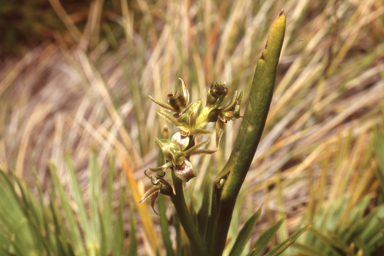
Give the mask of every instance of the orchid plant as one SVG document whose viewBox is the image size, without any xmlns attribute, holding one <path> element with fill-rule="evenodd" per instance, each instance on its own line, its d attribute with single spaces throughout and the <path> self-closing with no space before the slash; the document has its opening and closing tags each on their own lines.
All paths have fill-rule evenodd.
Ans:
<svg viewBox="0 0 384 256">
<path fill-rule="evenodd" d="M 169 196 L 173 195 L 173 188 L 163 179 L 166 170 L 171 170 L 177 178 L 184 182 L 188 182 L 192 178 L 196 177 L 196 170 L 189 160 L 189 156 L 203 154 L 211 154 L 217 151 L 201 148 L 209 144 L 210 140 L 207 140 L 196 143 L 197 136 L 211 134 L 211 131 L 203 130 L 209 122 L 216 122 L 216 145 L 218 146 L 224 131 L 225 126 L 228 121 L 240 118 L 240 106 L 243 94 L 236 91 L 231 100 L 224 106 L 225 99 L 228 98 L 228 89 L 223 82 L 218 83 L 214 82 L 209 89 L 205 107 L 199 112 L 201 101 L 197 101 L 188 105 L 189 101 L 189 93 L 182 79 L 181 80 L 183 93 L 181 94 L 177 91 L 168 95 L 168 103 L 163 103 L 156 100 L 149 96 L 155 103 L 168 110 L 157 110 L 157 113 L 162 117 L 179 128 L 179 132 L 175 133 L 171 139 L 155 139 L 158 145 L 167 162 L 158 167 L 148 169 L 156 175 L 150 177 L 145 171 L 145 175 L 151 180 L 153 186 L 144 194 L 140 202 L 144 202 L 147 198 L 152 198 L 152 209 L 159 193 L 165 194 Z"/>
<path fill-rule="evenodd" d="M 240 109 L 243 93 L 236 91 L 230 98 L 225 82 L 213 82 L 208 91 L 205 106 L 201 108 L 201 100 L 189 104 L 190 95 L 183 80 L 181 78 L 182 91 L 175 91 L 168 94 L 168 102 L 164 103 L 149 96 L 151 100 L 164 109 L 156 110 L 157 114 L 178 128 L 178 132 L 173 135 L 171 139 L 163 138 L 156 141 L 166 162 L 160 161 L 160 166 L 149 169 L 151 176 L 145 170 L 145 175 L 151 180 L 152 186 L 141 198 L 140 204 L 150 198 L 153 209 L 157 198 L 160 193 L 170 197 L 182 226 L 191 243 L 190 255 L 222 255 L 226 244 L 228 231 L 236 199 L 251 163 L 262 134 L 271 102 L 275 80 L 277 67 L 285 32 L 285 15 L 283 10 L 278 16 L 271 29 L 267 43 L 264 50 L 259 57 L 248 102 L 243 117 L 240 113 Z M 226 164 L 216 178 L 213 185 L 211 199 L 200 211 L 197 216 L 206 216 L 194 219 L 185 202 L 183 185 L 189 181 L 197 175 L 196 169 L 190 161 L 190 156 L 202 154 L 211 154 L 217 151 L 227 122 L 243 118 L 240 128 L 232 153 Z M 238 235 L 229 255 L 238 255 L 242 253 L 256 223 L 261 213 L 261 208 L 248 220 Z M 246 255 L 259 255 L 265 248 L 280 226 L 283 220 L 266 230 L 252 247 L 251 251 Z M 215 122 L 216 138 L 216 149 L 207 149 L 203 147 L 209 144 L 210 140 L 201 140 L 199 136 L 213 134 L 205 128 L 209 122 Z M 297 237 L 309 227 L 305 227 L 294 234 L 286 241 L 269 251 L 268 255 L 278 255 L 294 242 Z M 164 179 L 166 172 L 170 172 L 173 180 L 173 186 Z"/>
</svg>

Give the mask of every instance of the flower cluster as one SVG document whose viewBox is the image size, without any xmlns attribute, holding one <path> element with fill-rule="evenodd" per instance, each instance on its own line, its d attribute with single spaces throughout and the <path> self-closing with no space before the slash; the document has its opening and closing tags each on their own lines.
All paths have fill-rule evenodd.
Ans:
<svg viewBox="0 0 384 256">
<path fill-rule="evenodd" d="M 160 148 L 166 160 L 165 164 L 161 166 L 148 169 L 156 174 L 149 177 L 145 171 L 145 175 L 150 178 L 153 185 L 144 195 L 140 201 L 140 203 L 151 197 L 152 197 L 152 208 L 159 193 L 167 194 L 171 196 L 174 194 L 171 186 L 163 179 L 166 170 L 170 169 L 174 172 L 175 176 L 184 182 L 187 182 L 194 177 L 196 177 L 196 171 L 189 159 L 190 156 L 201 154 L 211 154 L 217 151 L 201 148 L 208 144 L 209 140 L 196 143 L 196 136 L 201 135 L 208 135 L 213 132 L 204 129 L 208 122 L 216 122 L 216 142 L 217 148 L 224 131 L 227 122 L 241 117 L 240 112 L 240 106 L 243 94 L 236 91 L 227 105 L 223 106 L 224 101 L 228 96 L 228 89 L 223 82 L 218 83 L 214 82 L 209 89 L 206 102 L 206 106 L 200 110 L 201 104 L 200 100 L 189 104 L 189 93 L 182 79 L 180 79 L 182 84 L 182 92 L 177 91 L 168 94 L 168 103 L 160 102 L 149 96 L 149 98 L 165 110 L 155 110 L 159 115 L 177 127 L 180 130 L 172 136 L 171 140 L 167 139 L 156 139 L 156 142 Z"/>
</svg>

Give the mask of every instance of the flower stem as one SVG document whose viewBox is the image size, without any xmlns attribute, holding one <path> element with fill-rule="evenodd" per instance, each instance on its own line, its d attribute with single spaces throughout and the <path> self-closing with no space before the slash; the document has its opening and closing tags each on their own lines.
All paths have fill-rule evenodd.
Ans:
<svg viewBox="0 0 384 256">
<path fill-rule="evenodd" d="M 208 256 L 208 250 L 201 237 L 200 236 L 198 231 L 193 221 L 187 208 L 184 196 L 183 187 L 183 183 L 180 179 L 176 177 L 172 170 L 172 176 L 175 193 L 175 195 L 171 196 L 171 200 L 174 205 L 180 221 L 186 234 L 188 237 L 191 243 L 199 253 L 199 255 Z"/>
</svg>

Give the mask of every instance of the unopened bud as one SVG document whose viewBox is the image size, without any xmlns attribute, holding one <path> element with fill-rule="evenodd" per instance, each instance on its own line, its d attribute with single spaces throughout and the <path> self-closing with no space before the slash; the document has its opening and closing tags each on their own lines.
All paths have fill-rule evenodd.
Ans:
<svg viewBox="0 0 384 256">
<path fill-rule="evenodd" d="M 223 98 L 227 95 L 228 91 L 228 88 L 226 87 L 224 82 L 220 82 L 220 84 L 216 83 L 218 82 L 213 82 L 210 88 L 209 89 L 207 97 L 207 105 L 212 105 L 216 103 L 218 99 L 222 99 Z"/>
<path fill-rule="evenodd" d="M 164 125 L 163 132 L 162 133 L 162 137 L 163 139 L 167 139 L 168 137 L 169 132 L 168 129 L 167 125 Z"/>
</svg>

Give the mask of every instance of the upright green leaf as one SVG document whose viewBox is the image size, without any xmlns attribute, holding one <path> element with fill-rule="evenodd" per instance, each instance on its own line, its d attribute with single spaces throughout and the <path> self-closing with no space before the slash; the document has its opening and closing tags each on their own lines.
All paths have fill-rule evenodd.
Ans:
<svg viewBox="0 0 384 256">
<path fill-rule="evenodd" d="M 168 222 L 166 214 L 165 201 L 165 196 L 161 194 L 160 193 L 158 200 L 158 204 L 160 219 L 160 224 L 163 242 L 168 256 L 173 256 L 175 255 L 174 251 L 172 247 L 171 235 L 170 235 Z"/>
<path fill-rule="evenodd" d="M 90 158 L 89 162 L 90 182 L 89 186 L 90 200 L 90 216 L 89 220 L 90 226 L 90 231 L 93 232 L 92 239 L 92 243 L 91 241 L 93 253 L 90 253 L 96 255 L 100 255 L 100 225 L 99 212 L 101 193 L 101 183 L 96 151 L 93 148 Z"/>
<path fill-rule="evenodd" d="M 222 189 L 218 214 L 215 224 L 211 252 L 215 255 L 220 256 L 224 249 L 229 228 L 236 199 L 253 159 L 263 131 L 269 110 L 274 88 L 277 67 L 284 38 L 286 19 L 283 10 L 278 16 L 273 24 L 264 50 L 261 54 L 258 61 L 247 105 L 236 141 L 230 157 L 228 161 L 223 169 L 216 179 L 216 183 L 224 181 L 225 185 Z"/>
<path fill-rule="evenodd" d="M 306 255 L 311 256 L 327 256 L 327 254 L 309 245 L 304 244 L 296 242 L 292 244 L 292 247 L 298 249 L 298 250 Z"/>
<path fill-rule="evenodd" d="M 300 229 L 293 234 L 286 240 L 278 245 L 266 254 L 265 256 L 275 256 L 279 255 L 283 252 L 291 245 L 292 245 L 299 236 L 310 228 L 310 226 L 307 226 Z"/>
<path fill-rule="evenodd" d="M 84 246 L 82 242 L 82 237 L 79 229 L 78 224 L 75 219 L 75 216 L 69 203 L 70 201 L 64 189 L 57 176 L 55 168 L 52 163 L 49 163 L 49 167 L 51 176 L 54 186 L 55 190 L 58 194 L 67 224 L 69 231 L 69 236 L 71 236 L 71 241 L 73 242 L 74 250 L 74 254 L 79 255 L 86 255 Z M 57 220 L 61 220 L 60 212 L 57 208 L 54 203 L 54 196 L 51 199 L 51 207 L 56 208 L 56 212 L 55 217 L 56 215 Z M 61 221 L 57 221 L 56 229 L 64 229 L 65 227 Z M 65 243 L 66 239 L 62 242 Z M 67 239 L 67 237 L 64 238 Z"/>
<path fill-rule="evenodd" d="M 262 205 L 257 212 L 250 218 L 248 220 L 244 225 L 236 239 L 236 240 L 229 255 L 230 256 L 236 256 L 241 255 L 244 249 L 246 244 L 250 238 L 256 224 L 260 216 L 262 208 Z"/>
<path fill-rule="evenodd" d="M 124 247 L 124 226 L 123 213 L 125 205 L 126 195 L 126 190 L 124 190 L 124 192 L 120 191 L 119 206 L 119 208 L 117 214 L 117 219 L 115 225 L 115 230 L 113 242 L 114 240 L 114 242 L 112 247 L 114 256 L 119 256 L 123 255 Z M 129 235 L 135 235 L 130 233 Z"/>
<path fill-rule="evenodd" d="M 374 138 L 374 146 L 376 155 L 380 168 L 373 168 L 373 169 L 378 180 L 383 193 L 384 193 L 384 134 L 382 130 L 380 131 L 376 131 Z"/>
<path fill-rule="evenodd" d="M 261 234 L 261 235 L 252 246 L 252 248 L 249 254 L 249 255 L 256 256 L 261 254 L 278 230 L 279 229 L 286 218 L 287 217 L 283 217 L 283 218 L 269 228 Z"/>
<path fill-rule="evenodd" d="M 138 245 L 136 235 L 135 229 L 135 225 L 134 212 L 133 206 L 131 203 L 130 210 L 130 223 L 129 242 L 129 249 L 127 255 L 128 256 L 137 256 Z"/>
<path fill-rule="evenodd" d="M 70 191 L 76 205 L 77 213 L 79 220 L 80 226 L 84 234 L 85 241 L 86 245 L 86 251 L 92 255 L 94 255 L 94 247 L 93 243 L 96 241 L 95 236 L 96 236 L 95 232 L 89 222 L 88 219 L 82 195 L 83 195 L 79 185 L 78 180 L 76 176 L 74 167 L 73 162 L 70 156 L 66 155 L 67 170 L 68 170 L 70 185 Z"/>
<path fill-rule="evenodd" d="M 203 190 L 203 194 L 202 203 L 197 215 L 198 221 L 198 227 L 200 235 L 200 236 L 205 238 L 206 239 L 208 227 L 209 214 L 210 202 L 211 196 L 210 198 L 211 187 L 210 180 L 211 182 L 211 177 L 210 173 L 206 173 L 208 174 L 204 177 L 203 185 L 202 183 Z"/>
<path fill-rule="evenodd" d="M 339 251 L 335 248 L 341 249 L 345 246 L 341 245 L 340 245 L 330 237 L 324 234 L 320 231 L 317 229 L 313 227 L 310 228 L 310 229 L 312 233 L 316 236 L 317 239 L 335 255 L 342 256 L 342 254 L 338 252 Z"/>
</svg>

